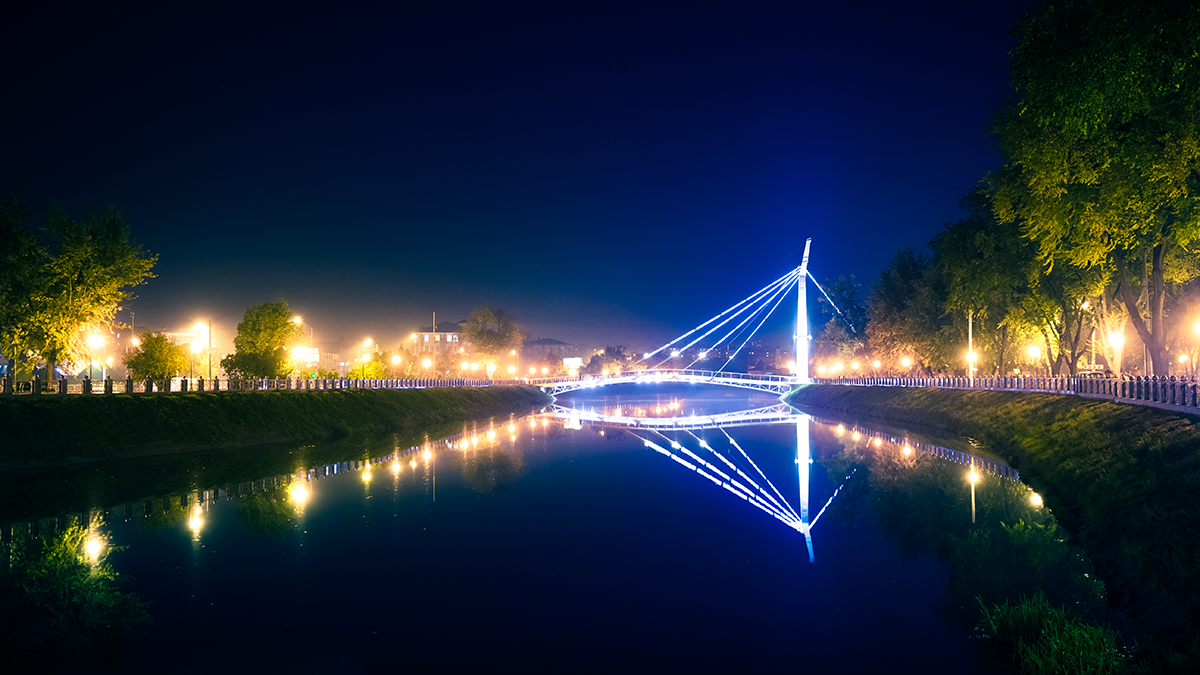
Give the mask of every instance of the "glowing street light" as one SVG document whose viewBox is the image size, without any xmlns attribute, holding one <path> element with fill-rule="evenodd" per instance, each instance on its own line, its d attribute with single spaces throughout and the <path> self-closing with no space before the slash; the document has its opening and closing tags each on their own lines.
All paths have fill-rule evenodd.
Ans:
<svg viewBox="0 0 1200 675">
<path fill-rule="evenodd" d="M 900 359 L 900 363 L 902 367 L 907 369 L 911 366 L 913 362 L 910 357 L 905 356 Z"/>
<path fill-rule="evenodd" d="M 1043 506 L 1043 498 L 1037 493 L 1035 492 L 1031 494 L 1030 501 L 1031 505 L 1035 507 L 1039 507 Z"/>
<path fill-rule="evenodd" d="M 92 368 L 95 362 L 92 357 L 92 351 L 104 345 L 104 337 L 98 334 L 92 334 L 87 337 L 87 344 L 89 348 L 89 382 L 94 376 Z"/>
</svg>

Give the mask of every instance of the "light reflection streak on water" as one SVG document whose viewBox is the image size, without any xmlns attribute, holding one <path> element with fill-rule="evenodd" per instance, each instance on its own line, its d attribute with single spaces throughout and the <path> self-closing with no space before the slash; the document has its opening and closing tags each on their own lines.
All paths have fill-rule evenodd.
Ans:
<svg viewBox="0 0 1200 675">
<path fill-rule="evenodd" d="M 672 456 L 679 464 L 721 486 L 793 528 L 805 519 L 727 430 L 736 426 L 762 423 L 742 411 L 739 423 L 718 427 L 739 458 L 733 462 L 695 432 L 705 426 L 710 416 L 679 416 L 663 419 L 673 426 L 656 429 L 637 428 L 638 419 L 628 415 L 638 410 L 634 405 L 613 406 L 613 417 L 579 420 L 579 410 L 551 406 L 525 419 L 512 419 L 501 427 L 509 432 L 506 439 L 492 427 L 482 430 L 472 428 L 442 439 L 407 448 L 396 447 L 388 454 L 366 460 L 351 460 L 298 469 L 290 475 L 248 481 L 226 487 L 192 491 L 184 498 L 187 529 L 195 552 L 202 548 L 203 531 L 212 525 L 208 521 L 210 503 L 224 493 L 227 499 L 247 492 L 241 488 L 250 484 L 250 493 L 284 488 L 296 511 L 298 528 L 303 531 L 305 510 L 312 500 L 319 498 L 320 479 L 348 472 L 360 472 L 365 479 L 374 464 L 383 464 L 392 470 L 394 489 L 399 490 L 402 476 L 410 472 L 417 477 L 418 459 L 425 465 L 419 475 L 426 491 L 432 494 L 435 487 L 435 462 L 438 449 L 467 453 L 508 443 L 516 447 L 524 434 L 536 435 L 556 431 L 601 431 L 614 428 L 637 431 L 643 442 L 658 437 L 657 451 Z M 999 461 L 901 436 L 878 432 L 859 425 L 816 419 L 812 423 L 842 439 L 857 437 L 856 446 L 872 452 L 894 452 L 911 462 L 921 452 L 1009 479 L 1019 480 L 1019 472 Z M 767 423 L 796 423 L 802 415 L 785 415 L 775 407 L 767 409 Z M 126 512 L 139 510 L 137 505 L 123 505 L 98 509 L 97 513 L 109 512 L 126 521 Z M 833 495 L 806 526 L 811 530 L 832 501 Z M 665 449 L 665 445 L 681 450 L 682 457 Z M 708 461 L 706 453 L 717 455 L 719 463 Z M 9 528 L 22 527 L 20 521 L 5 525 Z M 681 439 L 696 447 L 684 448 Z M 666 434 L 681 436 L 675 440 Z M 368 491 L 371 483 L 363 481 Z"/>
</svg>

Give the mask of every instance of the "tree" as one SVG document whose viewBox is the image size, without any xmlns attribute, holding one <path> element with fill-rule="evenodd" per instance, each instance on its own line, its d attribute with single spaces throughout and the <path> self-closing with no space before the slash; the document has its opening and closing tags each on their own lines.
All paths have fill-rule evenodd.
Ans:
<svg viewBox="0 0 1200 675">
<path fill-rule="evenodd" d="M 130 369 L 132 377 L 139 380 L 150 379 L 165 379 L 187 370 L 189 366 L 188 355 L 184 347 L 170 342 L 167 337 L 159 333 L 143 332 L 139 338 L 140 345 L 124 358 L 125 366 Z"/>
<path fill-rule="evenodd" d="M 493 310 L 490 306 L 482 305 L 473 311 L 463 326 L 463 336 L 479 359 L 495 361 L 510 350 L 522 348 L 525 332 L 516 322 L 511 314 L 502 310 Z"/>
<path fill-rule="evenodd" d="M 12 360 L 25 371 L 31 370 L 36 358 L 45 358 L 49 377 L 61 360 L 80 361 L 87 357 L 86 337 L 96 331 L 107 330 L 123 302 L 132 297 L 132 289 L 155 275 L 150 272 L 158 257 L 148 255 L 130 239 L 128 226 L 121 211 L 110 205 L 101 213 L 87 215 L 84 221 L 77 221 L 53 204 L 39 233 L 44 243 L 31 239 L 19 223 L 27 214 L 19 204 L 19 190 L 1 206 L 5 242 L 1 251 L 6 263 L 11 256 L 20 256 L 17 270 L 4 273 L 2 283 L 6 307 L 2 312 L 2 346 L 9 355 L 33 358 Z"/>
<path fill-rule="evenodd" d="M 819 358 L 833 357 L 851 359 L 862 356 L 869 350 L 868 344 L 867 327 L 869 316 L 866 308 L 859 296 L 859 285 L 851 275 L 840 277 L 831 283 L 827 281 L 824 287 L 830 298 L 821 293 L 818 298 L 822 313 L 830 317 L 826 324 L 814 341 L 813 356 Z"/>
<path fill-rule="evenodd" d="M 611 371 L 625 368 L 628 360 L 623 344 L 615 346 L 606 346 L 603 351 L 592 356 L 588 364 L 582 369 L 585 374 L 600 374 L 607 369 Z M 559 367 L 564 369 L 561 359 L 550 359 L 557 362 Z"/>
<path fill-rule="evenodd" d="M 33 314 L 33 300 L 40 285 L 40 271 L 46 257 L 46 252 L 32 232 L 24 227 L 23 222 L 30 215 L 21 202 L 25 190 L 19 189 L 0 203 L 0 353 L 8 358 L 11 367 L 23 356 L 28 344 L 29 317 Z"/>
<path fill-rule="evenodd" d="M 302 328 L 292 321 L 294 315 L 283 297 L 275 301 L 248 308 L 237 328 L 237 335 L 234 340 L 235 353 L 224 357 L 220 365 L 231 378 L 282 378 L 293 371 L 294 365 L 288 354 L 288 349 L 302 337 Z"/>
<path fill-rule="evenodd" d="M 912 359 L 914 367 L 928 374 L 949 366 L 952 361 L 952 345 L 960 341 L 952 321 L 945 311 L 947 293 L 943 268 L 939 260 L 924 257 L 907 247 L 898 251 L 872 288 L 868 301 L 869 322 L 866 331 L 876 354 L 888 360 L 892 367 L 898 367 L 904 357 Z"/>
<path fill-rule="evenodd" d="M 1021 220 L 1024 235 L 1039 244 L 1039 257 L 1048 270 L 1063 264 L 1086 268 L 1109 264 L 1115 273 L 1119 295 L 1136 330 L 1151 355 L 1155 373 L 1168 373 L 1166 302 L 1172 278 L 1172 260 L 1195 260 L 1200 234 L 1200 69 L 1195 67 L 1195 55 L 1200 49 L 1200 5 L 1152 0 L 1044 0 L 1037 10 L 1020 16 L 1014 27 L 1021 39 L 1012 56 L 1010 81 L 1017 96 L 998 116 L 995 129 L 1007 162 L 996 178 L 995 210 L 1002 222 Z M 1139 292 L 1135 279 L 1139 268 L 1145 271 Z"/>
<path fill-rule="evenodd" d="M 107 560 L 108 547 L 89 550 L 89 530 L 74 521 L 61 531 L 34 538 L 16 529 L 7 550 L 8 564 L 0 573 L 0 647 L 5 655 L 5 667 L 20 672 L 57 672 L 93 666 L 99 657 L 113 658 L 117 645 L 136 636 L 153 621 L 140 597 L 118 591 L 118 575 Z"/>
</svg>

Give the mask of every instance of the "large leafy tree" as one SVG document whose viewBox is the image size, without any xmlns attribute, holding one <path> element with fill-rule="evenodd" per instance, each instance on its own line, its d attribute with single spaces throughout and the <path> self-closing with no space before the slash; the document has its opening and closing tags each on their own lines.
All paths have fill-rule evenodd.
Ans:
<svg viewBox="0 0 1200 675">
<path fill-rule="evenodd" d="M 132 297 L 132 289 L 155 275 L 150 272 L 158 258 L 147 254 L 131 240 L 128 226 L 121 211 L 111 206 L 80 221 L 52 205 L 40 231 L 41 241 L 31 241 L 18 224 L 25 212 L 12 201 L 20 198 L 17 194 L 4 205 L 5 234 L 15 234 L 17 241 L 4 243 L 4 256 L 23 255 L 27 257 L 21 265 L 33 268 L 7 276 L 4 282 L 5 302 L 12 298 L 13 304 L 4 310 L 3 347 L 18 363 L 22 370 L 29 370 L 37 358 L 46 359 L 48 374 L 63 360 L 80 361 L 87 357 L 86 337 L 93 332 L 107 331 L 123 302 Z"/>
<path fill-rule="evenodd" d="M 1200 70 L 1200 5 L 1158 0 L 1043 0 L 1037 10 L 1023 15 L 1014 26 L 1021 38 L 1011 60 L 1011 80 L 1016 96 L 997 118 L 996 129 L 1007 163 L 996 177 L 996 214 L 1004 221 L 1021 220 L 1025 235 L 1039 244 L 1039 256 L 1048 269 L 1063 264 L 1086 268 L 1107 264 L 1115 271 L 1118 293 L 1133 325 L 1151 355 L 1155 372 L 1167 373 L 1168 361 L 1166 313 L 1169 285 L 1188 275 L 1171 261 L 1196 259 L 1200 232 Z"/>
<path fill-rule="evenodd" d="M 0 351 L 12 363 L 20 360 L 28 348 L 30 324 L 30 318 L 33 313 L 34 301 L 42 284 L 41 273 L 46 257 L 45 249 L 30 230 L 22 224 L 30 215 L 22 204 L 23 190 L 19 189 L 0 203 Z"/>
<path fill-rule="evenodd" d="M 952 319 L 945 310 L 947 294 L 943 268 L 939 260 L 927 258 L 907 247 L 898 251 L 872 288 L 868 300 L 869 323 L 866 330 L 874 353 L 887 361 L 890 368 L 897 369 L 905 356 L 913 360 L 913 367 L 927 374 L 949 367 L 953 360 L 954 343 L 960 344 Z"/>
<path fill-rule="evenodd" d="M 124 358 L 124 362 L 134 379 L 142 380 L 147 378 L 160 379 L 171 377 L 188 369 L 189 365 L 188 355 L 183 346 L 171 343 L 164 334 L 145 332 L 140 335 L 138 347 Z"/>
<path fill-rule="evenodd" d="M 230 377 L 241 378 L 281 378 L 293 371 L 294 365 L 288 354 L 288 349 L 300 340 L 303 334 L 301 327 L 292 320 L 294 315 L 284 298 L 279 298 L 275 301 L 248 308 L 237 328 L 237 334 L 234 340 L 235 352 L 222 359 L 221 366 Z"/>
<path fill-rule="evenodd" d="M 860 285 L 855 280 L 853 275 L 839 277 L 832 282 L 824 284 L 825 293 L 818 296 L 819 303 L 822 313 L 830 318 L 814 341 L 813 352 L 817 358 L 840 358 L 851 359 L 865 355 L 869 349 L 867 332 L 868 316 L 867 310 L 860 296 Z"/>
<path fill-rule="evenodd" d="M 514 315 L 502 310 L 496 310 L 486 305 L 481 305 L 473 311 L 463 326 L 463 335 L 473 353 L 483 360 L 494 360 L 511 350 L 521 348 L 525 334 L 523 329 L 517 324 Z"/>
</svg>

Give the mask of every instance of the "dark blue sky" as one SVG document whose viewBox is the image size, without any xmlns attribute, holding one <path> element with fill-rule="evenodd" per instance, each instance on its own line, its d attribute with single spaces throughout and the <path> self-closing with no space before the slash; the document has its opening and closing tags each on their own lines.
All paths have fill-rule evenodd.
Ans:
<svg viewBox="0 0 1200 675">
<path fill-rule="evenodd" d="M 945 223 L 961 217 L 956 201 L 999 162 L 984 129 L 1005 95 L 1010 22 L 1029 1 L 991 3 L 740 3 L 491 5 L 444 3 L 251 9 L 210 5 L 39 9 L 11 17 L 0 52 L 6 65 L 0 191 L 27 185 L 35 223 L 52 199 L 77 215 L 110 202 L 123 209 L 138 241 L 159 257 L 157 274 L 130 304 L 140 326 L 176 330 L 209 317 L 228 338 L 245 307 L 283 296 L 313 326 L 318 340 L 375 338 L 389 348 L 429 318 L 460 320 L 481 302 L 514 311 L 533 337 L 650 347 L 688 329 L 796 266 L 805 237 L 813 237 L 812 270 L 819 280 L 853 273 L 868 287 L 899 246 L 922 247 Z"/>
</svg>

